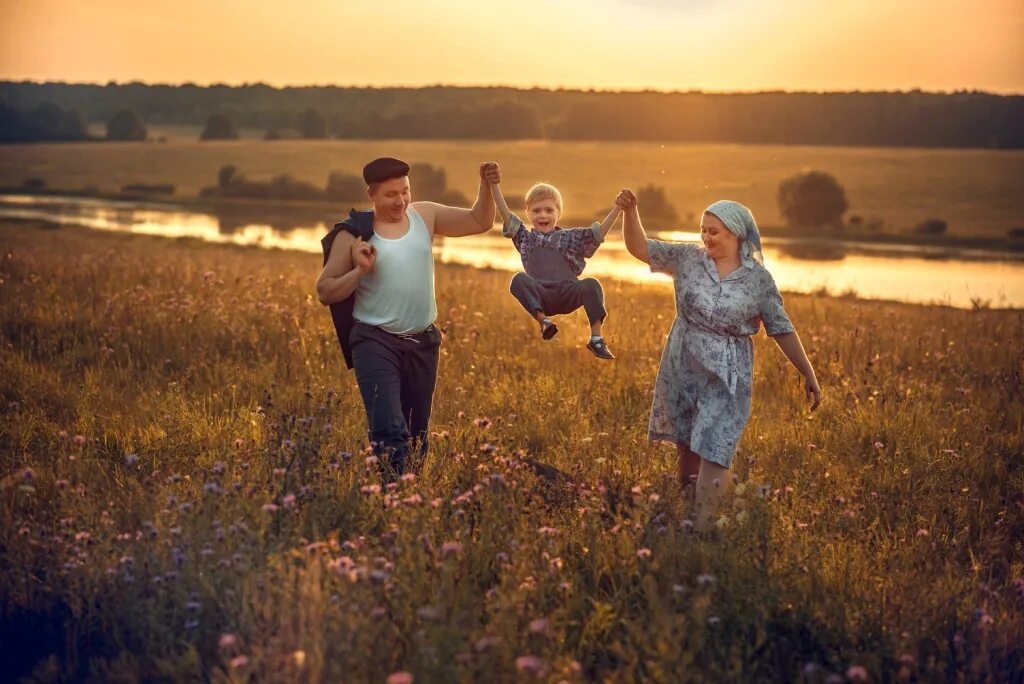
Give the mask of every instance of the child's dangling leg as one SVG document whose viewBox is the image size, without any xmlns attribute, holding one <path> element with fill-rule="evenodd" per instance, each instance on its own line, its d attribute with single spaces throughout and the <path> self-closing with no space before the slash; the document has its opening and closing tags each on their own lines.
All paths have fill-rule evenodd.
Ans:
<svg viewBox="0 0 1024 684">
<path fill-rule="evenodd" d="M 602 335 L 602 326 L 607 314 L 604 304 L 604 296 L 602 287 L 599 281 L 593 278 L 585 278 L 579 282 L 581 299 L 591 327 L 591 337 L 586 347 L 599 358 L 609 360 L 615 358 L 608 347 Z"/>
<path fill-rule="evenodd" d="M 540 288 L 536 280 L 531 276 L 520 271 L 514 275 L 510 284 L 510 292 L 528 312 L 539 322 L 543 339 L 549 340 L 557 334 L 558 328 L 544 312 Z"/>
</svg>

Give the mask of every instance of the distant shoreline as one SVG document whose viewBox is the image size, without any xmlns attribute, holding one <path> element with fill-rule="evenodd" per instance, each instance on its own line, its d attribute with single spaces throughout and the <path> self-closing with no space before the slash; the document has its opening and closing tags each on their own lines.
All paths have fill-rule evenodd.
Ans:
<svg viewBox="0 0 1024 684">
<path fill-rule="evenodd" d="M 926 235 L 845 230 L 841 235 L 829 229 L 797 228 L 781 226 L 761 226 L 761 234 L 774 246 L 800 257 L 828 260 L 851 252 L 881 256 L 938 259 L 952 258 L 983 261 L 1000 260 L 1024 260 L 1024 239 L 950 235 Z M 282 232 L 322 222 L 329 226 L 346 217 L 350 208 L 362 208 L 364 203 L 296 201 L 211 197 L 188 197 L 176 198 L 138 193 L 94 193 L 81 190 L 39 189 L 0 187 L 0 198 L 19 196 L 96 200 L 129 207 L 134 206 L 215 216 L 242 226 L 247 223 L 269 223 Z M 592 218 L 567 216 L 561 223 L 566 226 L 591 224 Z M 678 230 L 647 230 L 650 235 L 667 239 L 676 232 L 693 232 L 682 227 Z"/>
</svg>

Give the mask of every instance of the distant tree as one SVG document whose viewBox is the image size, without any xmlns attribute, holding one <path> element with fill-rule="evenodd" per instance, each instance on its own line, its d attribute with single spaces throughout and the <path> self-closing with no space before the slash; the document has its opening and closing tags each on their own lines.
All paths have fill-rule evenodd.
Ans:
<svg viewBox="0 0 1024 684">
<path fill-rule="evenodd" d="M 231 116 L 225 113 L 218 112 L 210 115 L 200 137 L 201 140 L 222 140 L 237 139 L 239 136 L 234 122 Z"/>
<path fill-rule="evenodd" d="M 268 129 L 262 139 L 270 141 L 276 140 L 280 140 L 281 136 L 277 129 Z"/>
<path fill-rule="evenodd" d="M 649 184 L 638 188 L 637 193 L 638 204 L 642 209 L 644 216 L 652 219 L 667 228 L 679 222 L 677 211 L 668 201 L 663 187 Z"/>
<path fill-rule="evenodd" d="M 307 139 L 318 139 L 325 138 L 327 134 L 327 123 L 325 118 L 320 112 L 313 108 L 309 108 L 300 116 L 299 129 L 301 137 Z"/>
<path fill-rule="evenodd" d="M 106 140 L 129 141 L 144 141 L 147 137 L 147 129 L 138 113 L 133 109 L 122 109 L 111 118 L 107 125 Z"/>
<path fill-rule="evenodd" d="M 833 175 L 824 172 L 811 170 L 796 174 L 782 181 L 778 189 L 777 199 L 780 212 L 789 225 L 807 227 L 842 226 L 842 218 L 848 207 L 845 191 Z"/>
<path fill-rule="evenodd" d="M 915 232 L 926 235 L 941 235 L 945 233 L 948 227 L 947 221 L 937 218 L 927 218 L 915 227 Z"/>
<path fill-rule="evenodd" d="M 329 176 L 325 190 L 325 195 L 328 200 L 343 202 L 355 202 L 362 201 L 365 197 L 366 185 L 361 177 L 334 170 Z"/>
<path fill-rule="evenodd" d="M 68 110 L 57 104 L 50 102 L 44 102 L 36 107 L 28 116 L 35 140 L 45 140 L 68 141 L 84 140 L 88 138 L 87 126 L 80 113 L 75 109 Z"/>
</svg>

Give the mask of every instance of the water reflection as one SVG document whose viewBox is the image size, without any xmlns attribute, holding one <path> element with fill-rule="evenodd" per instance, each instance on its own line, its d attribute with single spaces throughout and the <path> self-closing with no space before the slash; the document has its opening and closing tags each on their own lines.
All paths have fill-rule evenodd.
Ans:
<svg viewBox="0 0 1024 684">
<path fill-rule="evenodd" d="M 971 252 L 972 259 L 950 258 L 948 248 L 921 249 L 915 246 L 764 239 L 764 259 L 782 291 L 846 294 L 854 292 L 861 298 L 898 300 L 919 303 L 941 303 L 967 308 L 980 304 L 1002 307 L 1024 307 L 1024 262 L 993 253 Z M 320 253 L 320 240 L 332 221 L 311 219 L 299 226 L 295 223 L 311 216 L 310 212 L 281 210 L 254 215 L 251 210 L 232 210 L 213 215 L 142 202 L 128 203 L 83 198 L 0 195 L 0 218 L 14 218 L 110 230 Z M 486 235 L 436 241 L 435 252 L 439 261 L 512 271 L 522 269 L 518 254 L 496 230 Z M 587 275 L 668 286 L 669 277 L 650 273 L 648 267 L 629 256 L 622 242 L 612 237 L 588 263 Z M 679 241 L 697 241 L 700 235 L 690 232 L 661 233 L 658 238 Z"/>
</svg>

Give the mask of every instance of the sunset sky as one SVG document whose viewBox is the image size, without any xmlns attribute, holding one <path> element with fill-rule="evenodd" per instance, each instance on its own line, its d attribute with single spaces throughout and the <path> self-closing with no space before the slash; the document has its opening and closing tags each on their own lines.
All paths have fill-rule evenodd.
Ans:
<svg viewBox="0 0 1024 684">
<path fill-rule="evenodd" d="M 0 0 L 0 80 L 125 81 L 219 83 L 264 82 L 273 85 L 498 85 L 611 89 L 713 90 L 941 90 L 976 89 L 1005 93 L 1024 93 L 1024 0 L 585 0 L 382 0 L 358 2 L 347 0 L 172 0 Z"/>
</svg>

